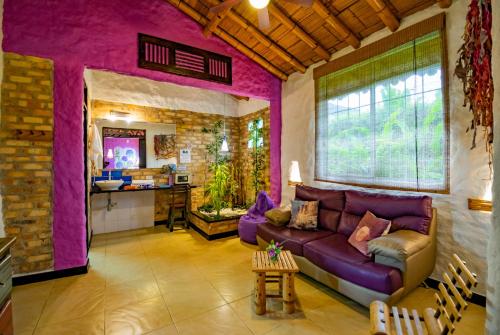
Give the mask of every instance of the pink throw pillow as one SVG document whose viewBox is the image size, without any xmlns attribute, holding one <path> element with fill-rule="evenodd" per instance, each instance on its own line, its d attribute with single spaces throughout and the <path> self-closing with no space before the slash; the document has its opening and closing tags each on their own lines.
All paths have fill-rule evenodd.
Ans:
<svg viewBox="0 0 500 335">
<path fill-rule="evenodd" d="M 370 253 L 368 251 L 368 241 L 374 239 L 383 235 L 387 234 L 389 230 L 391 225 L 391 221 L 383 219 L 377 217 L 369 211 L 367 211 L 352 234 L 350 236 L 348 240 L 349 243 L 363 254 L 370 257 Z"/>
</svg>

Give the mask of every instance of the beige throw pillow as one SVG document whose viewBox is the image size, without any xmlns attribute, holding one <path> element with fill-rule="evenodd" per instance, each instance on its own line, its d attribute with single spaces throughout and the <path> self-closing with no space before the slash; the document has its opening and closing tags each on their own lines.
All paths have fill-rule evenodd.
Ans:
<svg viewBox="0 0 500 335">
<path fill-rule="evenodd" d="M 318 213 L 318 209 L 319 201 L 310 201 L 292 200 L 291 203 L 292 207 L 291 212 L 291 219 L 290 223 L 288 227 L 297 229 L 302 230 L 317 230 Z"/>
<path fill-rule="evenodd" d="M 290 208 L 280 207 L 281 208 L 276 208 L 269 210 L 265 212 L 265 217 L 267 218 L 268 222 L 275 226 L 285 226 L 290 221 L 291 217 L 291 212 Z"/>
</svg>

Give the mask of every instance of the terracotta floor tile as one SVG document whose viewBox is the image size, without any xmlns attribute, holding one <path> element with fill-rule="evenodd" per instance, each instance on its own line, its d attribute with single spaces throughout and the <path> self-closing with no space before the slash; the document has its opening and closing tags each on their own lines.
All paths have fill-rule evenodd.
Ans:
<svg viewBox="0 0 500 335">
<path fill-rule="evenodd" d="M 145 335 L 176 335 L 178 334 L 177 329 L 174 324 L 168 326 L 160 328 L 161 329 L 154 330 L 151 332 L 146 333 Z"/>
<path fill-rule="evenodd" d="M 21 304 L 14 302 L 12 306 L 13 310 L 13 326 L 17 334 L 18 333 L 28 332 L 32 333 L 35 328 L 36 327 L 44 306 L 45 300 L 43 303 L 35 302 L 31 304 L 25 303 Z"/>
<path fill-rule="evenodd" d="M 253 290 L 254 276 L 250 269 L 252 252 L 256 247 L 241 243 L 237 237 L 208 241 L 192 230 L 177 230 L 170 234 L 162 225 L 157 227 L 95 236 L 90 254 L 90 274 L 15 287 L 12 295 L 16 335 L 41 334 L 136 334 L 163 335 L 192 334 L 252 334 L 256 335 L 333 334 L 367 334 L 369 327 L 368 309 L 303 275 L 296 275 L 297 306 L 295 314 L 283 314 L 281 301 L 267 298 L 267 314 L 258 317 L 254 311 Z M 479 334 L 484 327 L 485 309 L 471 303 L 458 326 L 455 334 Z M 419 310 L 435 304 L 432 289 L 418 288 L 402 300 L 398 305 Z"/>
<path fill-rule="evenodd" d="M 105 316 L 105 324 L 106 334 L 128 335 L 129 334 L 143 334 L 172 324 L 172 320 L 164 302 L 161 296 L 138 302 L 109 311 L 106 311 Z"/>
<path fill-rule="evenodd" d="M 105 289 L 105 310 L 112 310 L 125 305 L 131 305 L 137 302 L 160 296 L 160 291 L 155 279 L 151 277 L 152 278 L 129 281 L 107 286 Z"/>
<path fill-rule="evenodd" d="M 62 322 L 79 318 L 89 315 L 103 312 L 104 308 L 104 288 L 84 287 L 75 288 L 64 286 L 59 288 L 54 287 L 44 308 L 38 324 L 40 326 Z"/>
<path fill-rule="evenodd" d="M 252 335 L 251 331 L 246 326 L 237 316 L 229 306 L 225 305 L 200 315 L 194 318 L 177 323 L 176 324 L 178 331 L 180 335 L 186 335 L 190 334 L 195 335 L 201 334 L 208 335 L 213 334 Z"/>
<path fill-rule="evenodd" d="M 34 335 L 65 335 L 69 334 L 76 335 L 101 335 L 105 334 L 104 323 L 104 313 L 96 313 L 85 317 L 66 321 L 59 323 L 52 324 L 47 326 L 41 326 L 36 328 Z"/>
</svg>

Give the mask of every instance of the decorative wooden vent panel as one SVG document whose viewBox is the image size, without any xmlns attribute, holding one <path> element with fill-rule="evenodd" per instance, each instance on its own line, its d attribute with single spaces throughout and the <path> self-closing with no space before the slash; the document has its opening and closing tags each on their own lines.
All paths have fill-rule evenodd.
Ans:
<svg viewBox="0 0 500 335">
<path fill-rule="evenodd" d="M 232 61 L 230 57 L 174 42 L 143 34 L 139 34 L 139 67 L 147 69 L 161 71 L 206 80 L 232 85 Z"/>
</svg>

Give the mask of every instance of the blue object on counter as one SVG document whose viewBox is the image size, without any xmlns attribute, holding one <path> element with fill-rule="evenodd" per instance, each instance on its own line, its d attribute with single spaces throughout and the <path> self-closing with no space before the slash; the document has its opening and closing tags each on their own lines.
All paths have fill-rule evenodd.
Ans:
<svg viewBox="0 0 500 335">
<path fill-rule="evenodd" d="M 111 173 L 111 178 L 114 179 L 123 179 L 122 176 L 122 170 L 112 170 Z M 104 170 L 103 172 L 102 170 L 102 176 L 105 177 L 109 177 L 109 171 Z"/>
<path fill-rule="evenodd" d="M 163 189 L 167 189 L 172 188 L 172 185 L 166 184 L 161 184 L 160 183 L 159 188 Z"/>
</svg>

